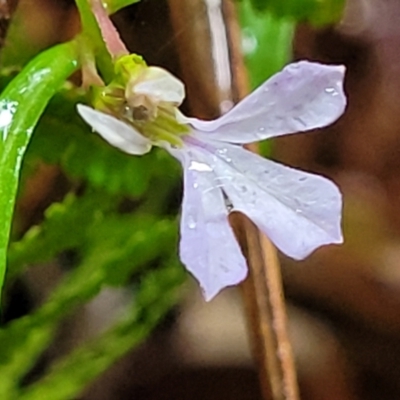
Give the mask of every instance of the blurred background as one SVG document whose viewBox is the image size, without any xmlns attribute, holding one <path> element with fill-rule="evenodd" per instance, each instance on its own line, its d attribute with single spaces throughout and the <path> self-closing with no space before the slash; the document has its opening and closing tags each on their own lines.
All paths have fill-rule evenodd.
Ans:
<svg viewBox="0 0 400 400">
<path fill-rule="evenodd" d="M 330 177 L 337 183 L 344 195 L 344 245 L 324 247 L 302 262 L 295 262 L 280 255 L 293 344 L 302 400 L 392 400 L 400 398 L 400 54 L 400 3 L 395 0 L 347 0 L 342 17 L 337 22 L 317 24 L 267 15 L 260 1 L 162 0 L 143 0 L 115 14 L 114 20 L 130 50 L 144 56 L 148 63 L 169 69 L 184 81 L 188 89 L 188 98 L 184 106 L 185 112 L 203 118 L 213 118 L 231 107 L 245 87 L 249 90 L 291 60 L 303 59 L 345 65 L 347 69 L 345 88 L 348 98 L 347 112 L 334 125 L 316 132 L 279 138 L 262 146 L 262 151 L 280 162 Z M 185 285 L 181 302 L 164 317 L 155 330 L 139 348 L 125 355 L 86 389 L 79 399 L 87 400 L 236 399 L 261 399 L 257 374 L 252 359 L 240 289 L 227 289 L 209 304 L 204 302 L 195 283 L 191 281 Z M 72 0 L 20 0 L 17 13 L 19 29 L 10 29 L 3 55 L 8 65 L 24 63 L 41 49 L 70 38 L 79 30 L 79 18 Z M 26 381 L 32 382 L 45 371 L 49 362 L 108 326 L 126 300 L 128 289 L 107 288 L 61 325 L 54 341 Z M 16 236 L 21 235 L 43 218 L 43 212 L 52 202 L 60 200 L 72 187 L 60 166 L 41 162 L 27 180 L 19 199 Z M 26 314 L 42 302 L 63 273 L 59 263 L 38 266 L 10 285 L 4 323 Z M 170 209 L 178 211 L 180 190 L 179 184 L 169 196 Z M 218 54 L 227 50 L 228 64 Z M 126 213 L 136 205 L 129 202 Z M 68 263 L 73 255 L 63 254 Z"/>
</svg>

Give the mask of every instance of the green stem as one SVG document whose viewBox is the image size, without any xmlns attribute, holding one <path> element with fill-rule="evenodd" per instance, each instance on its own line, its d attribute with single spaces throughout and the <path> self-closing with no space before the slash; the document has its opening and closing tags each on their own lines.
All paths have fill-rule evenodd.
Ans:
<svg viewBox="0 0 400 400">
<path fill-rule="evenodd" d="M 69 42 L 52 48 L 42 53 L 30 62 L 9 84 L 0 96 L 0 291 L 3 285 L 6 266 L 6 257 L 16 194 L 18 186 L 19 174 L 23 157 L 30 140 L 33 131 L 38 121 L 49 101 L 66 80 L 79 66 L 77 49 L 75 42 Z"/>
</svg>

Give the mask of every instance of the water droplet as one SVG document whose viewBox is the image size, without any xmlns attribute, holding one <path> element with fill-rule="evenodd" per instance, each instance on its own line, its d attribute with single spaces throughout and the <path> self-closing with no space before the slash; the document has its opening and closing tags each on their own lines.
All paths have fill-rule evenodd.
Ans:
<svg viewBox="0 0 400 400">
<path fill-rule="evenodd" d="M 194 170 L 200 172 L 207 172 L 213 171 L 213 169 L 210 165 L 200 162 L 192 160 L 189 167 L 189 170 Z"/>
<path fill-rule="evenodd" d="M 247 55 L 254 53 L 257 49 L 258 45 L 258 41 L 256 37 L 253 32 L 249 28 L 245 28 L 242 32 L 242 44 L 241 42 L 243 52 L 246 56 Z"/>
<path fill-rule="evenodd" d="M 325 92 L 333 96 L 339 95 L 338 94 L 337 90 L 333 87 L 327 87 L 326 89 L 325 87 Z"/>
<path fill-rule="evenodd" d="M 220 155 L 223 160 L 229 163 L 233 160 L 232 159 L 226 155 L 228 150 L 226 148 L 222 148 L 217 150 L 218 155 Z"/>
<path fill-rule="evenodd" d="M 2 101 L 0 105 L 0 129 L 2 132 L 2 139 L 4 142 L 7 138 L 9 131 L 10 126 L 18 106 L 17 102 Z"/>
<path fill-rule="evenodd" d="M 198 183 L 195 182 L 193 185 L 193 188 L 197 189 L 198 187 Z"/>
<path fill-rule="evenodd" d="M 262 132 L 260 133 L 265 132 L 265 127 L 259 127 L 258 130 L 258 132 Z"/>
<path fill-rule="evenodd" d="M 189 229 L 192 229 L 196 228 L 196 224 L 197 226 L 195 219 L 192 215 L 189 215 L 187 218 L 187 225 Z"/>
</svg>

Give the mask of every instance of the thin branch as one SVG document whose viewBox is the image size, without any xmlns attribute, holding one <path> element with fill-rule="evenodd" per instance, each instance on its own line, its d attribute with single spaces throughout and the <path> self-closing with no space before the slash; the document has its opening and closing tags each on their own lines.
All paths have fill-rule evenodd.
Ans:
<svg viewBox="0 0 400 400">
<path fill-rule="evenodd" d="M 243 285 L 243 294 L 249 322 L 252 331 L 254 356 L 258 365 L 261 388 L 265 399 L 282 400 L 298 400 L 299 397 L 295 365 L 287 328 L 287 316 L 282 285 L 281 272 L 276 250 L 267 237 L 260 232 L 244 215 L 237 214 L 232 217 L 232 222 L 247 259 L 249 267 L 249 275 Z M 227 25 L 231 56 L 232 73 L 237 100 L 243 98 L 248 92 L 248 82 L 240 45 L 240 30 L 233 3 L 229 0 L 225 0 L 224 7 L 225 20 Z M 246 147 L 253 152 L 259 152 L 255 144 Z"/>
<path fill-rule="evenodd" d="M 214 118 L 217 109 L 223 112 L 226 104 L 237 102 L 248 93 L 248 81 L 240 46 L 240 32 L 233 3 L 228 0 L 213 1 L 205 0 L 169 0 L 172 23 L 181 61 L 182 73 L 188 88 L 189 102 L 193 112 L 197 117 Z M 286 312 L 283 296 L 280 269 L 275 249 L 270 242 L 243 214 L 233 214 L 231 220 L 249 265 L 249 276 L 243 285 L 243 294 L 253 340 L 254 356 L 258 366 L 263 395 L 265 399 L 282 400 L 299 400 L 295 367 L 287 331 Z M 225 85 L 229 78 L 230 90 L 221 84 L 222 79 Z M 256 152 L 257 148 L 253 146 L 251 150 Z"/>
</svg>

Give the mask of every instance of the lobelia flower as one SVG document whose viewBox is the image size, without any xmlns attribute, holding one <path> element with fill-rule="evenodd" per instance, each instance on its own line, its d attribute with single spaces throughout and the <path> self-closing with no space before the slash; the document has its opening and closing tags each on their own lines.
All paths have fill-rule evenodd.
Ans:
<svg viewBox="0 0 400 400">
<path fill-rule="evenodd" d="M 262 85 L 223 116 L 213 121 L 205 121 L 183 116 L 177 108 L 184 99 L 184 85 L 161 67 L 147 67 L 137 56 L 123 56 L 116 64 L 116 80 L 99 91 L 94 109 L 83 105 L 78 105 L 78 111 L 84 120 L 109 143 L 127 153 L 135 155 L 146 154 L 154 144 L 163 147 L 183 165 L 184 189 L 180 230 L 180 259 L 200 283 L 206 300 L 212 299 L 222 288 L 239 283 L 247 276 L 247 266 L 228 220 L 230 211 L 238 211 L 247 215 L 284 254 L 296 259 L 303 259 L 321 245 L 342 242 L 341 221 L 342 200 L 340 192 L 332 182 L 320 176 L 283 166 L 248 151 L 241 145 L 283 135 L 323 127 L 335 121 L 344 112 L 346 101 L 343 91 L 344 67 L 323 65 L 304 61 L 289 65 Z"/>
</svg>

